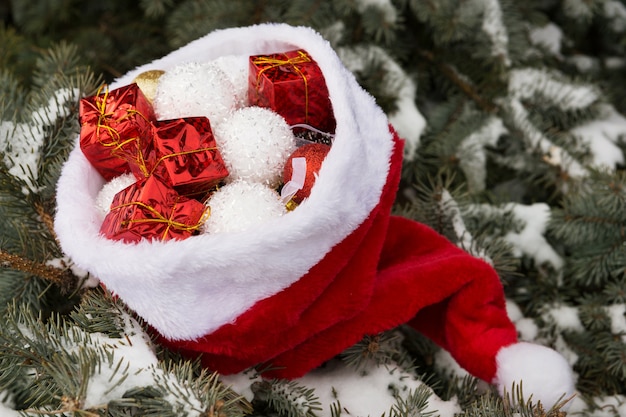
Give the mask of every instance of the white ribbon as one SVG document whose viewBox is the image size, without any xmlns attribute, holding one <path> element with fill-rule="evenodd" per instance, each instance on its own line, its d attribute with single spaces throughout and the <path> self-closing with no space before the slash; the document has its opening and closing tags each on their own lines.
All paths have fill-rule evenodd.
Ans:
<svg viewBox="0 0 626 417">
<path fill-rule="evenodd" d="M 291 199 L 299 190 L 303 188 L 305 182 L 307 165 L 306 158 L 302 157 L 297 157 L 291 159 L 292 167 L 292 172 L 291 179 L 286 183 L 284 185 L 281 190 L 281 200 L 283 204 L 287 204 Z"/>
</svg>

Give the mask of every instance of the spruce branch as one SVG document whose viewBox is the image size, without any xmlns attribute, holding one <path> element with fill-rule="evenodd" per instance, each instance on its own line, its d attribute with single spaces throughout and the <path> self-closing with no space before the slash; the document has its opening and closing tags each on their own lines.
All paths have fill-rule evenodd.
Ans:
<svg viewBox="0 0 626 417">
<path fill-rule="evenodd" d="M 56 233 L 54 229 L 54 223 L 53 216 L 49 213 L 47 211 L 44 206 L 40 202 L 36 202 L 34 205 L 35 210 L 40 218 L 42 222 L 46 227 L 51 236 L 57 241 Z"/>
<path fill-rule="evenodd" d="M 67 291 L 74 287 L 76 283 L 72 275 L 65 270 L 36 262 L 18 255 L 12 254 L 0 249 L 0 264 L 2 267 L 12 269 L 36 276 L 57 285 Z"/>
<path fill-rule="evenodd" d="M 466 95 L 477 104 L 480 109 L 486 112 L 495 114 L 499 112 L 498 106 L 482 96 L 471 84 L 461 78 L 451 66 L 445 63 L 440 61 L 432 51 L 425 50 L 417 48 L 417 51 L 419 56 L 420 56 L 436 66 L 441 72 L 445 76 L 454 84 Z"/>
</svg>

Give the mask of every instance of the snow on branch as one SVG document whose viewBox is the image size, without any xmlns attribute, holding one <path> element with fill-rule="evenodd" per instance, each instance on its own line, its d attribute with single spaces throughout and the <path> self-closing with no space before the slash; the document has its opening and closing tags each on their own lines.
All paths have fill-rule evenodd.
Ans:
<svg viewBox="0 0 626 417">
<path fill-rule="evenodd" d="M 352 72 L 363 71 L 368 61 L 372 58 L 377 62 L 382 63 L 387 74 L 384 81 L 390 83 L 397 94 L 396 110 L 388 115 L 390 122 L 405 141 L 404 155 L 407 160 L 412 160 L 419 145 L 420 137 L 426 127 L 426 120 L 415 105 L 416 85 L 409 75 L 392 58 L 385 50 L 377 46 L 370 45 L 368 46 L 358 46 L 350 48 L 344 47 L 338 48 L 337 52 L 345 66 Z"/>
<path fill-rule="evenodd" d="M 58 89 L 50 98 L 47 104 L 35 110 L 31 115 L 30 119 L 23 123 L 14 123 L 10 121 L 0 121 L 0 150 L 4 155 L 4 161 L 11 175 L 22 180 L 26 184 L 27 188 L 23 190 L 24 194 L 37 191 L 38 169 L 41 150 L 46 136 L 45 127 L 51 125 L 59 118 L 68 116 L 70 111 L 66 104 L 78 99 L 79 91 L 75 89 L 66 89 Z"/>
<path fill-rule="evenodd" d="M 491 116 L 482 127 L 465 138 L 460 144 L 457 153 L 459 157 L 460 167 L 463 171 L 467 179 L 468 188 L 471 192 L 484 190 L 486 185 L 487 170 L 486 163 L 487 159 L 486 146 L 495 146 L 499 138 L 504 134 L 508 132 L 500 118 Z"/>
<path fill-rule="evenodd" d="M 543 69 L 527 68 L 522 68 L 511 71 L 508 88 L 510 96 L 520 100 L 527 100 L 539 97 L 560 108 L 565 111 L 583 109 L 588 107 L 600 98 L 599 93 L 595 88 L 589 85 L 578 85 L 558 79 L 558 75 Z"/>
<path fill-rule="evenodd" d="M 356 7 L 358 12 L 362 14 L 367 8 L 375 8 L 379 10 L 382 14 L 386 23 L 392 24 L 397 22 L 397 13 L 395 7 L 392 5 L 390 0 L 356 0 Z"/>
<path fill-rule="evenodd" d="M 514 203 L 510 203 L 503 206 L 503 210 L 511 211 L 515 218 L 520 220 L 525 224 L 520 232 L 510 232 L 505 235 L 505 240 L 510 243 L 519 254 L 523 254 L 532 257 L 537 265 L 541 265 L 545 263 L 549 263 L 557 270 L 561 270 L 564 264 L 563 260 L 547 241 L 544 235 L 550 218 L 550 207 L 544 203 L 538 203 L 530 205 L 526 205 Z"/>
<path fill-rule="evenodd" d="M 511 117 L 511 121 L 515 127 L 524 133 L 524 137 L 528 142 L 529 148 L 540 151 L 544 156 L 544 161 L 551 165 L 559 167 L 564 171 L 568 173 L 569 177 L 577 179 L 588 176 L 588 171 L 566 151 L 554 143 L 537 128 L 531 123 L 528 112 L 520 99 L 514 98 L 509 98 L 507 105 Z"/>
<path fill-rule="evenodd" d="M 503 19 L 502 9 L 501 9 L 499 0 L 483 0 L 482 2 L 484 9 L 482 29 L 490 38 L 492 43 L 492 55 L 496 57 L 502 57 L 505 64 L 508 67 L 511 63 L 508 52 L 508 45 L 509 41 L 508 34 Z"/>
<path fill-rule="evenodd" d="M 493 262 L 484 249 L 479 247 L 470 231 L 467 228 L 464 221 L 458 204 L 447 190 L 443 190 L 441 194 L 441 208 L 446 214 L 450 216 L 452 225 L 458 240 L 457 245 L 472 255 L 482 259 L 493 266 Z"/>
<path fill-rule="evenodd" d="M 537 265 L 549 264 L 556 270 L 561 270 L 564 264 L 563 260 L 545 238 L 545 232 L 551 216 L 550 207 L 544 203 L 538 203 L 527 205 L 516 203 L 509 203 L 499 206 L 495 206 L 484 204 L 477 204 L 468 206 L 468 212 L 481 214 L 488 217 L 503 216 L 507 214 L 511 215 L 516 225 L 515 230 L 504 231 L 503 239 L 512 247 L 514 255 L 518 257 L 525 256 L 532 258 Z"/>
<path fill-rule="evenodd" d="M 602 118 L 592 120 L 571 130 L 572 135 L 573 135 L 588 145 L 592 156 L 592 160 L 591 165 L 598 168 L 605 168 L 614 169 L 616 165 L 624 163 L 624 155 L 617 144 L 620 142 L 626 143 L 626 118 L 619 113 L 611 105 L 603 105 L 601 112 L 604 114 Z"/>
</svg>

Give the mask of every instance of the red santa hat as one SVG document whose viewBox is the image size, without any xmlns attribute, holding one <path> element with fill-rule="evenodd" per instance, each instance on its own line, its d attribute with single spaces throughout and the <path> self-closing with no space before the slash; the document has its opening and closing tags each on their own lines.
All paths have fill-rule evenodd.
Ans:
<svg viewBox="0 0 626 417">
<path fill-rule="evenodd" d="M 552 349 L 517 341 L 516 329 L 507 316 L 503 291 L 497 274 L 487 263 L 468 254 L 423 224 L 389 214 L 401 175 L 402 143 L 371 96 L 361 88 L 327 42 L 311 29 L 277 23 L 216 31 L 121 77 L 110 88 L 127 85 L 139 74 L 150 69 L 166 71 L 184 62 L 206 62 L 231 54 L 256 55 L 304 48 L 319 66 L 325 78 L 337 124 L 333 145 L 322 165 L 309 197 L 295 210 L 246 232 L 197 235 L 184 240 L 142 241 L 134 245 L 107 239 L 98 232 L 102 221 L 94 200 L 105 182 L 85 158 L 78 146 L 70 154 L 58 183 L 55 226 L 62 249 L 78 265 L 94 275 L 160 334 L 161 343 L 191 355 L 200 355 L 209 368 L 229 374 L 262 363 L 273 365 L 267 376 L 295 378 L 309 371 L 369 334 L 375 334 L 407 322 L 450 352 L 460 365 L 476 376 L 509 391 L 513 382 L 523 380 L 524 393 L 551 406 L 561 395 L 573 393 L 572 375 L 568 363 Z"/>
</svg>

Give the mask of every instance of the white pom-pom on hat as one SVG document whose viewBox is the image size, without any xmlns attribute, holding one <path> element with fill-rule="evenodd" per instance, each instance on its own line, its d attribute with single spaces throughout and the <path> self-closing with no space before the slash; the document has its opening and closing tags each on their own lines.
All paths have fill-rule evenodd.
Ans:
<svg viewBox="0 0 626 417">
<path fill-rule="evenodd" d="M 227 120 L 215 127 L 214 135 L 222 157 L 230 174 L 227 180 L 232 181 L 240 179 L 250 182 L 262 183 L 274 189 L 281 182 L 284 164 L 296 147 L 294 134 L 283 117 L 269 109 L 253 106 L 239 109 L 232 114 Z"/>
<path fill-rule="evenodd" d="M 575 391 L 573 374 L 569 363 L 557 352 L 545 346 L 523 342 L 519 342 L 500 349 L 496 357 L 497 371 L 493 382 L 498 388 L 501 395 L 515 396 L 515 392 L 512 392 L 513 385 L 521 385 L 525 401 L 532 396 L 531 401 L 536 405 L 539 401 L 547 411 L 560 400 L 568 399 Z"/>
<path fill-rule="evenodd" d="M 222 187 L 211 196 L 206 203 L 210 208 L 210 216 L 200 229 L 204 233 L 221 233 L 245 231 L 274 218 L 281 216 L 286 213 L 286 209 L 277 192 L 263 184 L 257 183 L 249 183 L 242 180 L 238 180 Z"/>
<path fill-rule="evenodd" d="M 110 209 L 111 204 L 116 194 L 136 182 L 137 180 L 132 173 L 126 173 L 112 179 L 104 185 L 96 197 L 95 203 L 99 213 L 102 215 L 102 221 Z"/>
<path fill-rule="evenodd" d="M 161 120 L 174 119 L 184 117 L 206 116 L 213 126 L 221 122 L 229 116 L 236 107 L 236 99 L 233 93 L 234 88 L 228 76 L 215 63 L 199 63 L 192 62 L 176 66 L 167 71 L 160 77 L 153 104 L 157 118 Z"/>
</svg>

